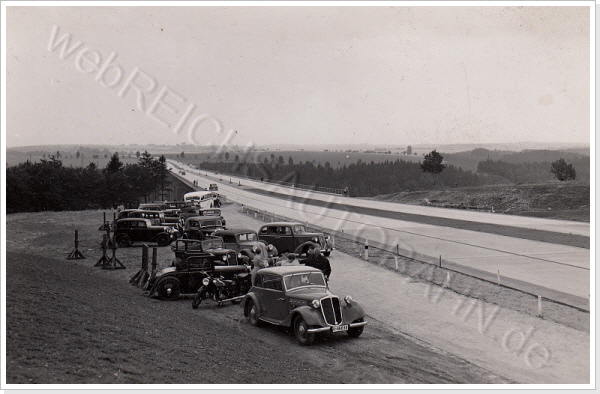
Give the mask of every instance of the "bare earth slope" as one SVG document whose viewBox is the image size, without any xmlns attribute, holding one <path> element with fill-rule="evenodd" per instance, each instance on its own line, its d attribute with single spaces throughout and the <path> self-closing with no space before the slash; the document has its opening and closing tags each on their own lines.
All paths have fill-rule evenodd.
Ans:
<svg viewBox="0 0 600 394">
<path fill-rule="evenodd" d="M 403 192 L 378 196 L 372 198 L 382 201 L 419 205 L 425 205 L 464 209 L 471 209 L 484 211 L 549 218 L 590 222 L 590 185 L 572 182 L 553 183 L 513 185 L 492 185 L 479 187 L 459 188 L 442 190 Z"/>
</svg>

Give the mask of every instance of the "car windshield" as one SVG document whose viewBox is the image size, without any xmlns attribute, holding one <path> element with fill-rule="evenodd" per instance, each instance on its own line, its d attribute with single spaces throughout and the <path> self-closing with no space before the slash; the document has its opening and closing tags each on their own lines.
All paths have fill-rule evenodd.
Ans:
<svg viewBox="0 0 600 394">
<path fill-rule="evenodd" d="M 257 241 L 257 234 L 252 232 L 253 233 L 241 233 L 237 235 L 239 242 L 256 241 Z"/>
<path fill-rule="evenodd" d="M 295 225 L 293 229 L 295 234 L 305 234 L 306 232 L 306 230 L 304 226 L 302 225 Z"/>
<path fill-rule="evenodd" d="M 325 287 L 325 283 L 323 275 L 321 272 L 308 272 L 304 273 L 301 273 L 289 275 L 284 277 L 284 282 L 287 290 L 309 286 L 321 286 Z"/>
</svg>

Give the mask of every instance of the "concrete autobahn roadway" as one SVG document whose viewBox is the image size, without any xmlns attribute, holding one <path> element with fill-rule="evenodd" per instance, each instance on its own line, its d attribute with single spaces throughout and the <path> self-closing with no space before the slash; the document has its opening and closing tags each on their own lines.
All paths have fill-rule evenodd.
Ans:
<svg viewBox="0 0 600 394">
<path fill-rule="evenodd" d="M 590 251 L 589 247 L 590 227 L 588 223 L 544 219 L 389 203 L 317 193 L 244 179 L 199 171 L 183 163 L 168 161 L 170 166 L 186 170 L 186 175 L 181 177 L 189 181 L 197 181 L 199 187 L 207 187 L 211 183 L 217 183 L 220 192 L 232 200 L 250 207 L 270 212 L 338 232 L 343 231 L 345 235 L 363 240 L 368 238 L 369 244 L 391 250 L 399 249 L 402 255 L 433 263 L 439 262 L 440 256 L 445 267 L 489 280 L 497 280 L 499 274 L 501 284 L 589 310 L 590 278 Z M 519 238 L 510 235 L 519 231 Z M 483 225 L 487 226 L 485 230 L 479 229 Z M 551 240 L 546 243 L 539 239 Z"/>
</svg>

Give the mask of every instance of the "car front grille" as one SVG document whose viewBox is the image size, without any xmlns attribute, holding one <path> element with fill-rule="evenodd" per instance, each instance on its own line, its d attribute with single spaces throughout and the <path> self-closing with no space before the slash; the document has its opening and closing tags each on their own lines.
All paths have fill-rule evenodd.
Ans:
<svg viewBox="0 0 600 394">
<path fill-rule="evenodd" d="M 329 325 L 338 325 L 342 323 L 342 316 L 339 299 L 338 297 L 325 297 L 320 300 L 321 306 L 322 311 L 325 322 Z"/>
</svg>

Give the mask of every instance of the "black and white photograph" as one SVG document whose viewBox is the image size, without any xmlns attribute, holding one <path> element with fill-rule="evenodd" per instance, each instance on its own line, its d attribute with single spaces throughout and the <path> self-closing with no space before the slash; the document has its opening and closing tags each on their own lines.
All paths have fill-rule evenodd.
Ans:
<svg viewBox="0 0 600 394">
<path fill-rule="evenodd" d="M 2 159 L 1 390 L 182 390 L 248 390 L 595 389 L 595 383 L 595 221 L 595 1 L 326 1 L 32 2 L 2 1 Z"/>
</svg>

